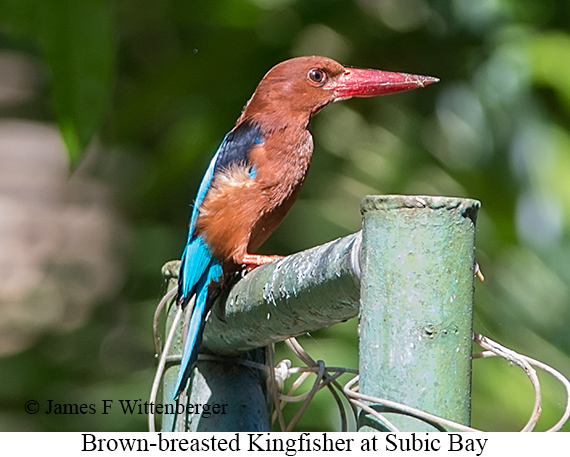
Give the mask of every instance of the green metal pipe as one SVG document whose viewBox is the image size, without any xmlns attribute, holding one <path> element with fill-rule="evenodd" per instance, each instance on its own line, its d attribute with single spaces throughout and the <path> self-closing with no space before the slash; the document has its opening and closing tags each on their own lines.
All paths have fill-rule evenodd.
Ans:
<svg viewBox="0 0 570 457">
<path fill-rule="evenodd" d="M 232 287 L 228 295 L 215 304 L 204 331 L 203 347 L 217 354 L 233 355 L 281 341 L 289 337 L 316 330 L 358 316 L 360 289 L 360 254 L 361 236 L 359 232 L 292 255 L 278 261 L 257 268 Z"/>
<path fill-rule="evenodd" d="M 399 402 L 463 424 L 469 425 L 470 417 L 474 244 L 476 215 L 481 203 L 468 199 L 421 196 L 367 196 L 362 201 L 363 227 L 360 326 L 360 393 Z M 400 431 L 436 431 L 434 426 L 414 418 L 389 411 L 386 416 Z M 362 414 L 359 423 L 369 430 L 367 424 L 377 429 L 385 429 L 370 416 Z"/>
<path fill-rule="evenodd" d="M 270 405 L 265 387 L 267 373 L 229 360 L 223 361 L 214 361 L 202 360 L 197 362 L 191 377 L 187 395 L 182 395 L 180 400 L 186 408 L 184 413 L 176 417 L 173 425 L 175 431 L 222 432 L 265 432 L 270 431 Z M 242 360 L 248 359 L 263 365 L 265 361 L 265 350 L 261 349 L 241 355 Z"/>
</svg>

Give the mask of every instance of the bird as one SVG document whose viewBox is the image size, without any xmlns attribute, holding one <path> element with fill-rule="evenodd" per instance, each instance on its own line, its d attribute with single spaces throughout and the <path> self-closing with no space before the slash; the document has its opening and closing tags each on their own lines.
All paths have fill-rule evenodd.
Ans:
<svg viewBox="0 0 570 457">
<path fill-rule="evenodd" d="M 227 134 L 210 162 L 197 192 L 190 220 L 188 238 L 181 259 L 176 303 L 183 308 L 194 299 L 185 339 L 181 363 L 175 390 L 175 400 L 183 392 L 197 358 L 206 318 L 225 275 L 240 269 L 249 270 L 281 258 L 281 256 L 256 254 L 257 250 L 282 221 L 298 197 L 310 166 L 313 150 L 313 140 L 309 128 L 309 122 L 314 115 L 331 103 L 353 97 L 371 97 L 423 87 L 438 81 L 435 77 L 347 67 L 329 58 L 316 56 L 306 56 L 289 59 L 277 64 L 267 72 L 246 104 L 234 127 Z"/>
</svg>

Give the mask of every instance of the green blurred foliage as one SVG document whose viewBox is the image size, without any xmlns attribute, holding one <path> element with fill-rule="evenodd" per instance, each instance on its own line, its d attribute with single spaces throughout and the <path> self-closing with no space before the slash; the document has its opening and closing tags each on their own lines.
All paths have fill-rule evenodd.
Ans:
<svg viewBox="0 0 570 457">
<path fill-rule="evenodd" d="M 76 165 L 92 137 L 100 128 L 111 102 L 111 94 L 116 52 L 114 29 L 114 15 L 111 9 L 111 3 L 106 0 L 89 0 L 78 2 L 71 0 L 37 0 L 30 2 L 21 2 L 17 0 L 8 0 L 0 5 L 0 17 L 5 18 L 4 22 L 15 35 L 22 36 L 37 47 L 50 70 L 53 95 L 52 99 L 60 129 L 67 148 L 71 165 Z"/>
<path fill-rule="evenodd" d="M 42 334 L 33 348 L 0 359 L 0 428 L 6 430 L 145 430 L 146 416 L 118 414 L 69 416 L 27 415 L 22 408 L 27 399 L 93 404 L 104 399 L 147 399 L 153 375 L 152 315 L 162 289 L 160 267 L 180 255 L 186 236 L 190 203 L 212 154 L 265 72 L 277 62 L 296 55 L 322 54 L 350 65 L 438 76 L 442 82 L 429 88 L 379 99 L 355 100 L 331 106 L 313 120 L 316 156 L 299 202 L 262 250 L 285 255 L 344 235 L 360 228 L 359 201 L 369 193 L 406 193 L 463 196 L 480 199 L 483 206 L 478 222 L 477 257 L 488 280 L 476 286 L 475 329 L 510 347 L 549 364 L 570 377 L 570 61 L 569 4 L 563 0 L 535 2 L 528 0 L 382 0 L 307 2 L 291 0 L 226 0 L 213 2 L 74 0 L 4 1 L 0 5 L 0 49 L 39 58 L 46 79 L 34 102 L 23 109 L 2 109 L 0 115 L 58 123 L 74 166 L 89 143 L 104 151 L 89 159 L 87 170 L 113 192 L 116 205 L 130 227 L 124 283 L 117 296 L 98 304 L 88 321 L 78 330 Z M 515 430 L 525 424 L 533 402 L 530 385 L 518 371 L 500 360 L 474 361 L 473 394 L 473 425 L 488 430 Z M 357 367 L 356 321 L 352 321 L 302 338 L 312 356 L 334 366 Z M 331 397 L 322 391 L 301 422 L 297 430 L 335 430 L 339 423 Z M 550 427 L 561 414 L 565 398 L 559 386 L 545 378 L 543 411 L 538 429 Z M 292 356 L 281 346 L 280 357 Z"/>
</svg>

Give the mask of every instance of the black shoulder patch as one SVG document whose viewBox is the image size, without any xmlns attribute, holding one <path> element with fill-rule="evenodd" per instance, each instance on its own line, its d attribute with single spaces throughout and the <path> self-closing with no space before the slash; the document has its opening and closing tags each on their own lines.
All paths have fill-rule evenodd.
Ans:
<svg viewBox="0 0 570 457">
<path fill-rule="evenodd" d="M 236 127 L 228 133 L 221 146 L 219 152 L 215 167 L 215 171 L 227 168 L 235 163 L 248 164 L 249 153 L 254 145 L 263 143 L 262 134 L 261 130 L 258 126 L 246 122 Z"/>
</svg>

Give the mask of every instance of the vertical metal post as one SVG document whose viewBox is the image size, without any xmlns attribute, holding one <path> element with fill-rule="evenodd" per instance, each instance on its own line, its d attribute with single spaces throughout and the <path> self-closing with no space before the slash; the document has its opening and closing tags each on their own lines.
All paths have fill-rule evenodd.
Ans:
<svg viewBox="0 0 570 457">
<path fill-rule="evenodd" d="M 363 228 L 360 327 L 360 393 L 396 401 L 463 424 L 468 425 L 470 418 L 474 244 L 476 215 L 480 205 L 478 201 L 458 198 L 397 196 L 368 196 L 362 201 Z M 401 431 L 435 431 L 436 427 L 418 419 L 388 411 L 385 416 Z M 383 429 L 372 417 L 362 414 L 360 425 Z"/>
</svg>

